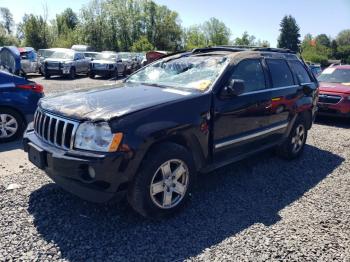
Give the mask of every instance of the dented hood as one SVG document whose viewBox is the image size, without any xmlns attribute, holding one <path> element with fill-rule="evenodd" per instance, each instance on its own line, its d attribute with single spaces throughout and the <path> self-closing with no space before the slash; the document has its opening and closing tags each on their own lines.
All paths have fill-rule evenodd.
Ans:
<svg viewBox="0 0 350 262">
<path fill-rule="evenodd" d="M 52 113 L 80 120 L 84 119 L 93 121 L 106 120 L 116 117 L 120 117 L 127 114 L 140 110 L 169 102 L 202 94 L 196 91 L 192 92 L 169 88 L 164 88 L 138 84 L 124 83 L 84 90 L 80 90 L 44 98 L 40 100 L 39 105 L 42 109 L 52 112 Z"/>
</svg>

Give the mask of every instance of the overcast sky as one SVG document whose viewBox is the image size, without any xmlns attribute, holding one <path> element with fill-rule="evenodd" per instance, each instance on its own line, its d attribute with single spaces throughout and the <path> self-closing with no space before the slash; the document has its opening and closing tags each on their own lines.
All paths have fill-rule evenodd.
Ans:
<svg viewBox="0 0 350 262">
<path fill-rule="evenodd" d="M 279 32 L 279 25 L 280 21 L 284 15 L 289 14 L 293 15 L 296 19 L 301 29 L 301 34 L 310 33 L 314 35 L 322 33 L 335 37 L 339 31 L 346 29 L 350 29 L 350 0 L 270 0 L 266 1 L 256 0 L 243 1 L 227 0 L 211 0 L 207 1 L 199 0 L 155 0 L 155 2 L 168 6 L 169 8 L 178 12 L 183 26 L 187 27 L 193 24 L 200 24 L 207 20 L 211 17 L 215 17 L 221 20 L 230 28 L 232 33 L 231 38 L 239 36 L 245 31 L 256 36 L 260 40 L 268 40 L 272 46 L 276 45 Z M 8 7 L 13 14 L 16 22 L 20 21 L 25 13 L 42 14 L 44 3 L 47 3 L 50 18 L 54 18 L 56 13 L 62 12 L 65 8 L 70 7 L 78 14 L 81 7 L 90 1 L 86 0 L 0 0 L 0 7 Z"/>
</svg>

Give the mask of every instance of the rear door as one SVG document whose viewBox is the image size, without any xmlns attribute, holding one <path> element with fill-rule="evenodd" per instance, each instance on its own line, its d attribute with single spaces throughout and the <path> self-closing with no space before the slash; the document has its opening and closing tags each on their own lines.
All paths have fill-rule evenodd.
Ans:
<svg viewBox="0 0 350 262">
<path fill-rule="evenodd" d="M 300 93 L 299 87 L 296 83 L 289 65 L 285 59 L 280 59 L 266 58 L 265 62 L 270 75 L 271 104 L 269 111 L 270 118 L 269 116 L 270 125 L 272 126 L 288 125 L 289 121 L 292 116 L 295 104 L 301 94 Z M 278 130 L 276 134 L 282 136 L 285 130 Z"/>
<path fill-rule="evenodd" d="M 215 160 L 220 160 L 225 157 L 229 158 L 252 151 L 260 147 L 265 143 L 266 134 L 272 131 L 268 130 L 270 124 L 269 115 L 271 100 L 271 91 L 267 89 L 268 85 L 267 74 L 263 66 L 261 59 L 247 59 L 242 61 L 232 69 L 232 73 L 229 78 L 232 79 L 240 79 L 244 81 L 245 85 L 245 92 L 239 96 L 222 99 L 219 94 L 214 101 L 214 111 L 214 133 L 213 131 L 214 156 Z"/>
</svg>

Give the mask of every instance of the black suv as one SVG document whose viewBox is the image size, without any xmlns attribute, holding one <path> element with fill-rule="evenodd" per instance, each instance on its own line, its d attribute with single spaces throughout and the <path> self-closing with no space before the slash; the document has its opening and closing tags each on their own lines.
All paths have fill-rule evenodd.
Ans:
<svg viewBox="0 0 350 262">
<path fill-rule="evenodd" d="M 58 184 L 68 191 L 90 201 L 105 202 L 122 193 L 127 193 L 128 201 L 134 209 L 144 216 L 157 217 L 169 214 L 181 208 L 185 203 L 197 174 L 210 171 L 271 147 L 276 147 L 279 154 L 288 159 L 296 158 L 301 154 L 315 115 L 318 93 L 318 83 L 306 64 L 290 51 L 281 49 L 260 48 L 250 49 L 223 46 L 199 49 L 166 57 L 140 70 L 122 82 L 112 86 L 60 95 L 41 99 L 33 124 L 29 126 L 24 137 L 24 147 L 33 163 L 44 171 Z"/>
</svg>

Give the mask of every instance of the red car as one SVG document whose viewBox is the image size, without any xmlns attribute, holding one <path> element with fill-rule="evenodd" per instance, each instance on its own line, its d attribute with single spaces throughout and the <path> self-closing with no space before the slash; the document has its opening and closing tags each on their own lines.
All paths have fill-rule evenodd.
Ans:
<svg viewBox="0 0 350 262">
<path fill-rule="evenodd" d="M 320 83 L 318 109 L 319 107 L 319 114 L 335 116 L 350 117 L 350 65 L 340 65 L 327 68 L 322 73 L 318 78 L 318 80 Z"/>
</svg>

